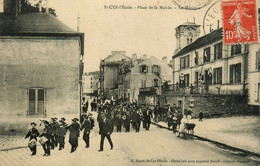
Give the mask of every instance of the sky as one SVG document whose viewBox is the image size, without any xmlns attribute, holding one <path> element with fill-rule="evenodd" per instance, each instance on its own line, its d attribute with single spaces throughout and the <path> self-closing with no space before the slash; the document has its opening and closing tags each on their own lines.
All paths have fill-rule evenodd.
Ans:
<svg viewBox="0 0 260 166">
<path fill-rule="evenodd" d="M 99 70 L 99 61 L 110 55 L 111 51 L 126 51 L 127 56 L 131 57 L 133 53 L 137 53 L 137 57 L 141 57 L 144 53 L 148 56 L 154 56 L 160 59 L 164 56 L 168 57 L 169 62 L 176 47 L 175 28 L 179 25 L 187 21 L 192 22 L 195 20 L 196 24 L 203 25 L 203 19 L 208 9 L 214 2 L 198 10 L 185 10 L 177 9 L 174 0 L 93 0 L 49 0 L 49 6 L 55 9 L 59 19 L 72 28 L 76 30 L 77 28 L 77 16 L 80 15 L 80 31 L 85 33 L 85 52 L 84 54 L 85 72 Z M 148 9 L 104 9 L 104 5 L 108 6 L 113 5 L 130 5 L 134 7 L 143 6 L 169 6 L 173 8 L 172 10 L 166 9 L 162 10 Z M 201 35 L 205 34 L 204 33 L 201 25 Z"/>
</svg>

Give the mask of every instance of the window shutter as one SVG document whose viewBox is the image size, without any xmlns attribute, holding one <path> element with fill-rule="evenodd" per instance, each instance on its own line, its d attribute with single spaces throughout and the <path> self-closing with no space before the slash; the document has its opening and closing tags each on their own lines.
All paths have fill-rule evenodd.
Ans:
<svg viewBox="0 0 260 166">
<path fill-rule="evenodd" d="M 139 69 L 139 73 L 142 73 L 142 66 L 140 64 Z"/>
<path fill-rule="evenodd" d="M 233 65 L 231 65 L 230 68 L 230 83 L 233 83 Z"/>
<path fill-rule="evenodd" d="M 237 66 L 237 74 L 238 78 L 237 76 L 237 82 L 239 82 L 240 84 L 241 80 L 241 64 L 240 62 Z"/>
<path fill-rule="evenodd" d="M 221 66 L 220 70 L 219 74 L 220 72 L 219 77 L 219 83 L 222 84 L 222 68 Z"/>
</svg>

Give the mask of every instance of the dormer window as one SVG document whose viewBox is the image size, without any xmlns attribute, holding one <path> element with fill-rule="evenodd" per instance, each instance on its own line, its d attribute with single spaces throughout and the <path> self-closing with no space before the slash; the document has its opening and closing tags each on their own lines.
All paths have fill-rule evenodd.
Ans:
<svg viewBox="0 0 260 166">
<path fill-rule="evenodd" d="M 146 74 L 147 72 L 148 74 L 148 66 L 146 65 L 140 65 L 139 67 L 140 73 Z"/>
<path fill-rule="evenodd" d="M 161 67 L 158 65 L 153 65 L 152 68 L 152 73 L 156 74 L 160 74 L 161 72 Z"/>
</svg>

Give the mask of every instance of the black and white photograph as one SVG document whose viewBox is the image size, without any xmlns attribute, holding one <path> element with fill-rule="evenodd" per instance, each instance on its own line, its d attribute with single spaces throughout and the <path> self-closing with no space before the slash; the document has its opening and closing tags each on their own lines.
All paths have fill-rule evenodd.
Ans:
<svg viewBox="0 0 260 166">
<path fill-rule="evenodd" d="M 260 32 L 260 0 L 52 0 L 0 0 L 0 166 L 156 166 L 260 166 L 260 161 Z"/>
</svg>

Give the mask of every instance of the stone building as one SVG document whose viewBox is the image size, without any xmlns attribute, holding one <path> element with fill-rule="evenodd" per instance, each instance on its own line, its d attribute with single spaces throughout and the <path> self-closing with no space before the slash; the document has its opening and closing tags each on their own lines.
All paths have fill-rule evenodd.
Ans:
<svg viewBox="0 0 260 166">
<path fill-rule="evenodd" d="M 10 129 L 20 132 L 26 129 L 24 123 L 28 124 L 32 121 L 39 123 L 39 118 L 49 118 L 55 116 L 59 117 L 68 114 L 79 114 L 80 110 L 81 90 L 81 77 L 83 70 L 83 66 L 81 61 L 84 51 L 84 34 L 75 31 L 64 24 L 55 17 L 47 13 L 21 13 L 19 0 L 4 0 L 4 9 L 0 16 L 0 108 L 1 123 L 0 134 L 5 133 Z"/>
<path fill-rule="evenodd" d="M 144 103 L 150 104 L 154 105 L 158 100 L 158 95 L 160 95 L 160 89 L 161 85 L 165 82 L 172 82 L 172 69 L 168 66 L 166 57 L 163 58 L 162 61 L 157 58 L 153 56 L 147 58 L 146 54 L 140 59 L 137 58 L 136 54 L 133 54 L 131 60 L 125 61 L 120 64 L 119 73 L 119 86 L 118 90 L 119 94 L 119 97 L 129 102 L 137 101 L 139 104 Z"/>
<path fill-rule="evenodd" d="M 206 114 L 213 111 L 216 116 L 223 114 L 226 112 L 234 114 L 248 110 L 247 96 L 248 97 L 247 93 L 249 80 L 248 79 L 248 55 L 252 51 L 248 44 L 232 45 L 223 45 L 222 28 L 219 28 L 199 38 L 176 52 L 175 53 L 172 58 L 173 68 L 173 83 L 170 87 L 171 90 L 163 91 L 163 95 L 161 99 L 161 103 L 166 104 L 175 104 L 182 109 L 190 107 L 193 107 L 195 116 L 199 111 L 203 111 Z"/>
<path fill-rule="evenodd" d="M 118 98 L 118 80 L 119 66 L 122 62 L 130 59 L 130 58 L 126 56 L 126 52 L 124 51 L 112 51 L 111 55 L 100 61 L 100 94 L 103 98 L 105 101 L 105 99 Z"/>
<path fill-rule="evenodd" d="M 90 99 L 90 98 L 95 97 L 97 97 L 98 93 L 98 91 L 100 88 L 100 81 L 99 83 L 100 75 L 100 71 L 96 71 L 92 72 L 84 73 L 82 80 L 83 78 L 83 95 Z"/>
</svg>

